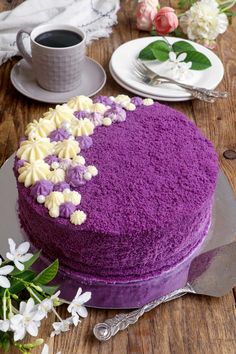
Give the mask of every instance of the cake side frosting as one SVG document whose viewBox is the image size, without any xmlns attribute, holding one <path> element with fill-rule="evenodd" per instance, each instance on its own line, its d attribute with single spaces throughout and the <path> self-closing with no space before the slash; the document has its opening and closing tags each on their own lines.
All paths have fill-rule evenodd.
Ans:
<svg viewBox="0 0 236 354">
<path fill-rule="evenodd" d="M 81 272 L 90 276 L 102 277 L 112 281 L 126 278 L 135 279 L 141 276 L 148 277 L 169 269 L 182 260 L 199 244 L 204 237 L 209 223 L 218 167 L 216 154 L 210 142 L 202 136 L 198 129 L 183 114 L 160 104 L 145 106 L 137 98 L 130 100 L 128 104 L 136 105 L 134 110 L 126 112 L 126 120 L 124 121 L 118 105 L 115 113 L 119 116 L 120 123 L 105 127 L 97 125 L 92 136 L 92 146 L 83 151 L 83 157 L 90 166 L 96 166 L 98 174 L 88 182 L 76 186 L 73 178 L 60 183 L 66 183 L 81 196 L 80 203 L 74 207 L 87 214 L 76 226 L 69 219 L 62 216 L 75 212 L 74 208 L 64 202 L 59 207 L 59 216 L 53 220 L 48 214 L 48 210 L 31 196 L 28 188 L 18 181 L 20 215 L 23 226 L 35 246 L 42 249 L 49 258 L 59 257 L 61 264 L 69 269 Z M 105 112 L 97 113 L 104 116 Z M 83 106 L 80 112 L 87 108 Z"/>
</svg>

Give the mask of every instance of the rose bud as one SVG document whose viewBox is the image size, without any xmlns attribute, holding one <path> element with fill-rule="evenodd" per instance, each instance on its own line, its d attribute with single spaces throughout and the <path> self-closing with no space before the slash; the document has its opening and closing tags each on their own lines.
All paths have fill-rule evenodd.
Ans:
<svg viewBox="0 0 236 354">
<path fill-rule="evenodd" d="M 137 6 L 136 19 L 137 28 L 140 30 L 146 31 L 150 31 L 152 29 L 153 25 L 153 21 L 155 17 L 157 14 L 157 6 L 159 6 L 159 1 L 155 0 L 144 0 L 140 2 L 139 2 Z"/>
<path fill-rule="evenodd" d="M 178 26 L 178 19 L 173 8 L 167 7 L 162 7 L 158 12 L 154 20 L 154 24 L 157 32 L 162 35 L 165 35 L 175 30 Z"/>
</svg>

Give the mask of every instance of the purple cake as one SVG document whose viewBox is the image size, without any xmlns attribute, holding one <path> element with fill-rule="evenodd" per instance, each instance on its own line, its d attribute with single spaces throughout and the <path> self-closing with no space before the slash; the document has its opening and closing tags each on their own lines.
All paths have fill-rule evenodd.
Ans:
<svg viewBox="0 0 236 354">
<path fill-rule="evenodd" d="M 191 122 L 182 113 L 148 99 L 133 98 L 123 95 L 115 97 L 98 96 L 94 101 L 84 96 L 75 97 L 66 104 L 49 110 L 40 120 L 29 124 L 26 130 L 26 140 L 21 142 L 15 162 L 15 172 L 19 196 L 19 215 L 22 227 L 35 247 L 42 250 L 45 257 L 51 260 L 58 258 L 63 269 L 69 274 L 81 276 L 90 283 L 99 281 L 108 284 L 143 281 L 158 277 L 182 264 L 199 246 L 204 240 L 210 223 L 212 206 L 218 170 L 217 156 L 212 145 Z M 76 117 L 74 111 L 78 117 L 79 111 L 83 112 L 82 118 Z M 100 117 L 94 122 L 95 113 Z"/>
</svg>

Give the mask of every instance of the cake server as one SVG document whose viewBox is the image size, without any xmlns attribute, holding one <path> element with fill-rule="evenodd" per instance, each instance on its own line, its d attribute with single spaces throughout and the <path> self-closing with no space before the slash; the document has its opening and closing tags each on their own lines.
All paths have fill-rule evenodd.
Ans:
<svg viewBox="0 0 236 354">
<path fill-rule="evenodd" d="M 141 308 L 130 312 L 126 314 L 118 314 L 113 318 L 109 319 L 102 323 L 99 323 L 94 326 L 93 332 L 96 338 L 101 341 L 107 341 L 118 332 L 127 328 L 131 324 L 136 323 L 141 316 L 161 304 L 180 297 L 188 293 L 218 297 L 225 295 L 228 292 L 236 285 L 236 241 L 227 245 L 219 247 L 210 251 L 201 254 L 194 259 L 191 264 L 188 276 L 188 280 L 185 287 L 176 290 L 164 296 L 145 305 Z"/>
</svg>

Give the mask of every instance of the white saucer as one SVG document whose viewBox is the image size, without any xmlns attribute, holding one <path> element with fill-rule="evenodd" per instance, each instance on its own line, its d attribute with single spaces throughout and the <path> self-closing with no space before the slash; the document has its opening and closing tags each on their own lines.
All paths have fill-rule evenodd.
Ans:
<svg viewBox="0 0 236 354">
<path fill-rule="evenodd" d="M 160 101 L 173 102 L 178 102 L 190 100 L 193 99 L 190 97 L 177 97 L 179 98 L 160 96 L 156 95 L 148 94 L 145 92 L 140 91 L 134 88 L 127 85 L 120 79 L 116 76 L 113 70 L 110 61 L 109 68 L 110 72 L 114 80 L 121 86 L 127 90 L 139 96 L 144 97 L 152 98 L 152 99 Z"/>
<path fill-rule="evenodd" d="M 63 103 L 67 101 L 72 97 L 79 95 L 92 96 L 102 89 L 105 84 L 106 80 L 106 74 L 104 70 L 101 65 L 94 60 L 90 58 L 86 57 L 84 63 L 84 67 L 83 72 L 82 81 L 81 85 L 77 88 L 71 91 L 67 92 L 54 92 L 48 91 L 40 87 L 36 81 L 30 65 L 23 59 L 18 62 L 12 69 L 10 77 L 13 85 L 16 89 L 24 95 L 30 98 L 34 99 L 38 101 L 50 103 Z"/>
<path fill-rule="evenodd" d="M 133 40 L 125 43 L 116 49 L 111 58 L 110 66 L 117 79 L 118 79 L 128 87 L 131 91 L 135 90 L 141 92 L 146 96 L 153 96 L 164 97 L 167 101 L 167 97 L 174 98 L 191 98 L 190 93 L 174 85 L 167 84 L 156 87 L 150 86 L 140 82 L 134 73 L 133 68 L 133 61 L 137 58 L 140 51 L 150 43 L 160 38 L 157 37 L 146 37 Z M 210 59 L 212 66 L 205 70 L 198 71 L 196 70 L 190 70 L 186 78 L 183 82 L 186 83 L 209 89 L 213 89 L 219 84 L 223 77 L 224 69 L 222 62 L 212 51 L 197 43 L 182 39 L 182 38 L 167 37 L 167 39 L 171 44 L 179 40 L 189 42 L 199 51 L 204 54 Z M 167 62 L 161 63 L 154 61 L 146 61 L 145 63 L 154 71 L 163 75 L 167 75 Z"/>
</svg>

